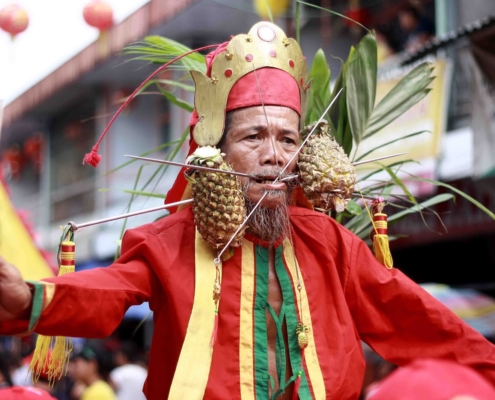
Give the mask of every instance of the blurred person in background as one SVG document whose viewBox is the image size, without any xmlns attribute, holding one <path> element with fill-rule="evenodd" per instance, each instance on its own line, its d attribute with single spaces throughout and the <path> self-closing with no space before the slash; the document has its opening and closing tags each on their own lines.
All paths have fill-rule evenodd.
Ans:
<svg viewBox="0 0 495 400">
<path fill-rule="evenodd" d="M 375 34 L 377 45 L 377 61 L 379 65 L 387 61 L 390 61 L 395 52 L 390 42 L 390 33 L 389 28 L 383 25 L 378 25 L 380 26 L 375 27 Z"/>
<path fill-rule="evenodd" d="M 31 361 L 35 345 L 37 335 L 30 335 L 19 338 L 11 352 L 13 369 L 12 372 L 12 380 L 14 385 L 19 386 L 32 386 L 32 381 L 29 369 L 29 365 Z"/>
<path fill-rule="evenodd" d="M 406 7 L 399 12 L 399 24 L 405 36 L 405 39 L 403 47 L 406 52 L 411 53 L 418 51 L 428 40 L 434 37 L 435 33 L 435 29 L 433 23 L 416 7 L 411 5 Z"/>
<path fill-rule="evenodd" d="M 11 365 L 10 358 L 6 352 L 2 350 L 0 350 L 0 389 L 9 387 L 13 386 L 13 384 L 11 374 Z"/>
<path fill-rule="evenodd" d="M 143 359 L 141 351 L 135 343 L 131 341 L 124 341 L 114 357 L 114 361 L 117 367 L 110 372 L 110 383 L 116 392 L 118 400 L 146 400 L 143 392 L 143 388 L 147 375 L 147 370 L 141 366 Z"/>
<path fill-rule="evenodd" d="M 428 359 L 417 359 L 408 365 L 397 369 L 370 390 L 365 397 L 366 400 L 495 400 L 495 388 L 484 378 L 474 370 L 466 366 L 450 360 Z"/>
<path fill-rule="evenodd" d="M 84 384 L 84 388 L 81 392 L 79 400 L 117 400 L 115 393 L 109 384 L 103 380 L 100 371 L 100 362 L 102 355 L 99 351 L 99 349 L 94 349 L 86 345 L 81 351 L 73 355 L 71 368 L 68 370 L 72 378 L 78 383 L 75 389 L 81 389 L 80 383 Z"/>
</svg>

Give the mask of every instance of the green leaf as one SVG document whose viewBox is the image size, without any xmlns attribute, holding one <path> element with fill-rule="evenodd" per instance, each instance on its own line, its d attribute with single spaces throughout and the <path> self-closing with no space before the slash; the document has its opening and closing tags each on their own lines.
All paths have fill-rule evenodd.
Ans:
<svg viewBox="0 0 495 400">
<path fill-rule="evenodd" d="M 424 98 L 429 92 L 428 86 L 434 78 L 430 76 L 433 70 L 429 63 L 422 63 L 415 68 L 402 78 L 378 104 L 374 109 L 364 136 L 369 137 L 383 128 L 401 115 L 415 104 Z"/>
<path fill-rule="evenodd" d="M 381 172 L 386 168 L 382 166 L 383 167 L 378 168 L 367 175 L 363 176 L 358 179 L 359 182 L 366 181 L 374 175 Z M 393 167 L 398 165 L 402 166 L 400 165 L 411 163 L 415 163 L 419 164 L 420 163 L 416 161 L 411 159 L 406 159 L 408 160 L 402 160 L 388 165 L 388 167 Z"/>
<path fill-rule="evenodd" d="M 464 192 L 446 183 L 434 180 L 432 180 L 411 175 L 411 179 L 419 181 L 428 182 L 433 184 L 437 186 L 441 186 L 447 188 L 463 197 L 469 201 L 495 220 L 495 213 L 494 213 L 484 206 L 479 202 Z"/>
<path fill-rule="evenodd" d="M 266 8 L 269 19 L 271 23 L 274 23 L 273 17 L 270 6 L 268 0 L 264 0 L 264 1 Z"/>
<path fill-rule="evenodd" d="M 346 73 L 346 88 L 347 110 L 353 138 L 358 146 L 363 137 L 368 125 L 374 106 L 376 93 L 377 71 L 377 46 L 375 37 L 368 33 L 360 42 L 357 47 L 353 57 L 348 66 Z"/>
<path fill-rule="evenodd" d="M 362 211 L 362 209 L 360 205 L 355 201 L 351 199 L 348 203 L 346 207 L 346 211 L 353 215 L 361 215 Z"/>
<path fill-rule="evenodd" d="M 422 130 L 422 131 L 415 132 L 395 139 L 388 142 L 382 144 L 372 149 L 355 159 L 356 162 L 361 160 L 372 153 L 382 148 L 399 141 L 412 137 L 422 134 L 422 133 L 431 132 L 426 130 Z"/>
<path fill-rule="evenodd" d="M 183 90 L 194 93 L 195 89 L 194 85 L 190 85 L 182 83 L 177 81 L 171 80 L 162 79 L 158 79 L 154 81 L 155 83 L 170 86 L 176 87 Z"/>
<path fill-rule="evenodd" d="M 321 47 L 316 53 L 314 57 L 308 77 L 308 80 L 312 80 L 310 95 L 310 97 L 312 93 L 318 93 L 324 105 L 330 104 L 330 83 L 331 73 L 323 51 Z M 322 112 L 325 110 L 323 108 Z"/>
<path fill-rule="evenodd" d="M 163 64 L 181 55 L 191 51 L 190 48 L 182 44 L 171 39 L 155 35 L 157 36 L 148 36 L 143 39 L 143 41 L 134 43 L 124 48 L 123 53 L 126 54 L 134 54 L 139 56 L 133 59 L 135 60 L 145 60 L 157 63 Z M 188 70 L 194 69 L 205 73 L 206 71 L 205 57 L 201 54 L 197 52 L 193 52 L 178 61 L 182 65 Z"/>
<path fill-rule="evenodd" d="M 194 109 L 194 105 L 186 101 L 180 99 L 168 91 L 160 87 L 159 88 L 160 92 L 164 95 L 165 98 L 173 104 L 191 113 Z"/>
<path fill-rule="evenodd" d="M 343 63 L 341 70 L 333 87 L 331 97 L 332 102 L 339 91 L 343 88 L 343 92 L 341 94 L 341 98 L 347 98 L 344 96 L 346 88 L 345 87 L 345 78 L 347 67 L 350 61 L 354 56 L 355 48 L 351 46 L 349 54 L 347 59 L 345 63 Z M 346 102 L 341 103 L 341 99 L 339 98 L 338 107 L 333 107 L 330 111 L 330 117 L 334 125 L 338 128 L 338 124 L 342 110 L 346 107 Z"/>
<path fill-rule="evenodd" d="M 135 190 L 124 190 L 124 193 L 127 193 L 139 196 L 143 196 L 150 197 L 166 199 L 166 195 L 164 194 L 158 194 L 150 192 L 141 191 Z"/>
<path fill-rule="evenodd" d="M 403 182 L 392 170 L 389 166 L 383 166 L 384 170 L 390 175 L 393 181 L 398 186 L 402 189 L 402 190 L 407 196 L 412 203 L 417 204 L 417 202 L 415 198 Z"/>
<path fill-rule="evenodd" d="M 432 206 L 443 202 L 448 201 L 454 198 L 454 194 L 445 193 L 447 194 L 443 194 L 437 195 L 418 204 L 416 204 L 402 211 L 388 216 L 388 223 L 391 224 L 398 221 L 403 219 L 407 215 L 422 211 L 423 210 Z"/>
<path fill-rule="evenodd" d="M 175 144 L 179 143 L 180 140 L 175 140 L 175 141 L 164 143 L 144 153 L 140 154 L 139 155 L 139 156 L 144 157 L 152 153 Z M 106 174 L 104 175 L 108 175 L 121 169 L 139 160 L 135 159 L 132 159 L 132 160 L 126 162 L 116 167 L 111 170 Z"/>
</svg>

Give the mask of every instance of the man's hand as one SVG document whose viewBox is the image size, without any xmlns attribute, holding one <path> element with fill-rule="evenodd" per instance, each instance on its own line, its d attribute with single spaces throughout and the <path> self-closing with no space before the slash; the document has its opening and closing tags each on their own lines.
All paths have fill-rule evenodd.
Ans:
<svg viewBox="0 0 495 400">
<path fill-rule="evenodd" d="M 28 314 L 32 300 L 32 294 L 28 285 L 23 280 L 19 270 L 14 266 L 8 263 L 0 256 L 0 322 L 4 322 L 30 316 Z"/>
</svg>

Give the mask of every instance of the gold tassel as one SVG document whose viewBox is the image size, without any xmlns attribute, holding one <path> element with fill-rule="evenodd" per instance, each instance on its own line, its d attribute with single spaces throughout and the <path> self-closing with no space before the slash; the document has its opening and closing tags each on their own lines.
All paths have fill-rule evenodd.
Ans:
<svg viewBox="0 0 495 400">
<path fill-rule="evenodd" d="M 49 336 L 39 335 L 37 339 L 36 345 L 29 368 L 33 373 L 33 381 L 37 381 L 42 373 L 47 374 L 50 384 L 54 384 L 56 380 L 60 379 L 67 371 L 70 355 L 73 348 L 72 338 L 61 336 L 53 337 Z M 59 276 L 75 271 L 75 243 L 71 241 L 63 241 L 60 246 L 60 257 Z"/>
<path fill-rule="evenodd" d="M 381 213 L 385 205 L 384 201 L 381 197 L 372 202 L 373 216 L 372 220 L 373 224 L 373 228 L 370 234 L 373 241 L 373 249 L 375 256 L 383 265 L 389 269 L 393 268 L 393 259 L 390 251 L 388 235 L 387 217 L 386 213 Z"/>
</svg>

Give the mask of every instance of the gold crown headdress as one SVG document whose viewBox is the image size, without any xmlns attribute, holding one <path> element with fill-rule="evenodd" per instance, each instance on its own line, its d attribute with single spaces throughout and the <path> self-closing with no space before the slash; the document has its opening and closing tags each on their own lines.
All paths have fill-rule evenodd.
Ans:
<svg viewBox="0 0 495 400">
<path fill-rule="evenodd" d="M 288 38 L 280 28 L 270 22 L 259 22 L 252 27 L 248 34 L 240 34 L 233 37 L 226 47 L 224 52 L 217 55 L 212 62 L 210 77 L 196 70 L 190 71 L 195 83 L 195 107 L 199 119 L 194 129 L 193 136 L 198 146 L 217 145 L 223 134 L 225 115 L 229 93 L 238 80 L 254 70 L 267 67 L 285 71 L 293 77 L 299 86 L 301 106 L 304 104 L 305 93 L 308 86 L 306 81 L 307 73 L 306 60 L 299 45 L 294 39 Z"/>
</svg>

